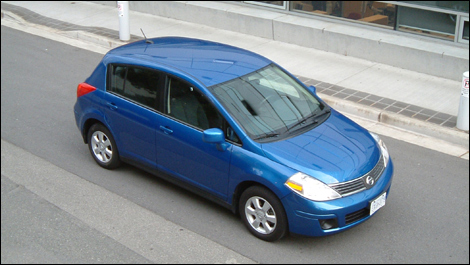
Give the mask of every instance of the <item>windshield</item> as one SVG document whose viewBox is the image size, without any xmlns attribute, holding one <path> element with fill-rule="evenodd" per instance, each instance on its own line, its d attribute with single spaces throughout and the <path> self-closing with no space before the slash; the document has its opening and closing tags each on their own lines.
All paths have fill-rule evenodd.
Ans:
<svg viewBox="0 0 470 265">
<path fill-rule="evenodd" d="M 209 87 L 211 91 L 238 122 L 252 139 L 257 140 L 272 138 L 291 133 L 306 126 L 318 123 L 319 116 L 323 113 L 329 112 L 324 105 L 320 102 L 308 91 L 300 84 L 275 65 L 271 65 L 249 74 L 215 86 Z"/>
</svg>

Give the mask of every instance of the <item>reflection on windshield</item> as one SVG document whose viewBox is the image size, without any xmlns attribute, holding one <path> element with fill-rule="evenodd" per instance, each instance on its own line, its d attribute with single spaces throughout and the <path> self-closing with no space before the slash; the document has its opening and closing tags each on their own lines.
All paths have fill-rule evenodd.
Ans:
<svg viewBox="0 0 470 265">
<path fill-rule="evenodd" d="M 242 77 L 211 87 L 212 92 L 230 113 L 240 124 L 251 138 L 256 139 L 276 136 L 286 132 L 298 125 L 304 125 L 309 118 L 313 117 L 325 107 L 302 86 L 275 65 L 269 65 L 269 66 Z"/>
</svg>

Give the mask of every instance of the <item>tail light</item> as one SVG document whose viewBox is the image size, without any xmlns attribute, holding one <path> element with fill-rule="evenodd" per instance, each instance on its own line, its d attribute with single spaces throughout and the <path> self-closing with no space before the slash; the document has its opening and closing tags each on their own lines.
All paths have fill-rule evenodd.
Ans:
<svg viewBox="0 0 470 265">
<path fill-rule="evenodd" d="M 84 83 L 80 83 L 77 88 L 77 98 L 84 95 L 94 91 L 97 89 L 95 87 L 83 82 Z"/>
</svg>

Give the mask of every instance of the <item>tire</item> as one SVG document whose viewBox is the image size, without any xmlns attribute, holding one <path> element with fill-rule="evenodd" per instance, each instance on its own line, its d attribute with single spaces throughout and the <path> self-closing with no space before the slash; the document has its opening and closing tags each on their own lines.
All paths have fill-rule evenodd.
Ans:
<svg viewBox="0 0 470 265">
<path fill-rule="evenodd" d="M 88 132 L 88 146 L 91 154 L 97 164 L 104 168 L 109 169 L 113 169 L 119 167 L 121 163 L 115 141 L 111 133 L 106 127 L 99 123 L 94 123 L 96 124 L 92 125 Z"/>
<path fill-rule="evenodd" d="M 283 207 L 279 199 L 269 190 L 260 186 L 252 186 L 243 192 L 240 198 L 239 205 L 239 212 L 243 222 L 250 232 L 255 236 L 265 241 L 273 242 L 280 239 L 287 233 L 288 227 L 287 218 Z"/>
</svg>

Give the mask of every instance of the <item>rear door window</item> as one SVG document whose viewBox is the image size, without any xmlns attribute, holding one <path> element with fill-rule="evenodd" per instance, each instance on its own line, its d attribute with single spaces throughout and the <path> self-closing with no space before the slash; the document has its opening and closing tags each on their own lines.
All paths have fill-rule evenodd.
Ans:
<svg viewBox="0 0 470 265">
<path fill-rule="evenodd" d="M 156 70 L 137 66 L 123 65 L 111 65 L 108 69 L 108 84 L 107 88 L 108 92 L 116 94 L 119 96 L 124 97 L 137 103 L 154 109 L 158 109 L 157 99 L 157 95 L 161 90 L 158 88 L 162 86 L 162 73 Z"/>
</svg>

